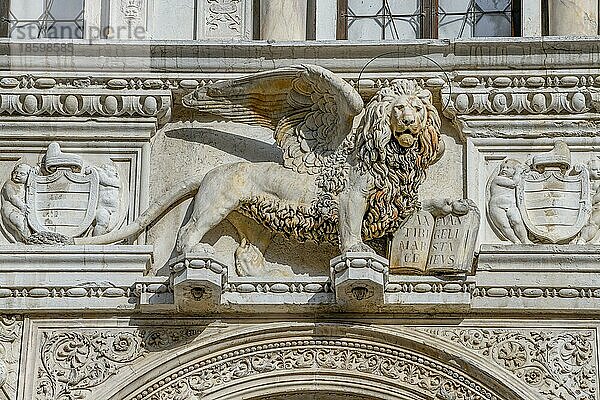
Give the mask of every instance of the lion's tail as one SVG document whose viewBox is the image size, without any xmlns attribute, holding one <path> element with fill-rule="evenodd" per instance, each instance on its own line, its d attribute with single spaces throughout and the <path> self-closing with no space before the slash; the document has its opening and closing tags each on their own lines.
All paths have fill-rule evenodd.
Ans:
<svg viewBox="0 0 600 400">
<path fill-rule="evenodd" d="M 191 177 L 181 182 L 164 195 L 154 203 L 135 220 L 130 224 L 118 230 L 102 235 L 92 237 L 74 238 L 74 244 L 85 245 L 91 245 L 110 244 L 120 242 L 130 238 L 134 238 L 138 236 L 153 222 L 176 203 L 194 195 L 198 190 L 203 177 Z"/>
</svg>

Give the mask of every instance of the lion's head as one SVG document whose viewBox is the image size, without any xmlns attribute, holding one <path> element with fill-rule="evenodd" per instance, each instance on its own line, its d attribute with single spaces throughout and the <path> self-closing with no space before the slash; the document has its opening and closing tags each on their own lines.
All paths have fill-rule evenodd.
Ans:
<svg viewBox="0 0 600 400">
<path fill-rule="evenodd" d="M 425 178 L 425 170 L 440 157 L 443 148 L 439 138 L 440 119 L 437 111 L 433 105 L 431 93 L 421 87 L 413 80 L 398 79 L 380 90 L 367 105 L 364 116 L 356 136 L 356 146 L 360 167 L 374 177 L 376 191 L 369 198 L 369 208 L 363 222 L 363 237 L 368 238 L 376 238 L 395 231 L 402 220 L 410 215 L 418 204 L 417 193 L 418 188 Z"/>
<path fill-rule="evenodd" d="M 394 142 L 402 148 L 418 147 L 419 161 L 425 169 L 439 157 L 440 145 L 439 137 L 440 119 L 437 111 L 431 101 L 431 91 L 422 88 L 413 80 L 398 79 L 393 81 L 390 85 L 379 90 L 366 107 L 365 114 L 359 129 L 357 140 L 358 144 L 372 142 L 373 146 L 372 150 L 378 150 L 384 159 L 388 150 L 394 150 L 389 145 Z M 377 162 L 380 157 L 376 157 L 370 162 Z"/>
</svg>

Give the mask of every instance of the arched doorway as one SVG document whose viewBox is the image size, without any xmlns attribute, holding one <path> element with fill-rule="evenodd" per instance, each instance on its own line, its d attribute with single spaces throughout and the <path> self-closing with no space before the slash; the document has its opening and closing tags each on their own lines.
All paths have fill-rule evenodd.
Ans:
<svg viewBox="0 0 600 400">
<path fill-rule="evenodd" d="M 493 400 L 533 400 L 539 398 L 533 391 L 494 364 L 457 346 L 411 328 L 397 328 L 391 329 L 353 324 L 327 323 L 272 323 L 232 329 L 174 350 L 159 359 L 121 371 L 95 391 L 95 398 L 115 400 L 225 400 L 229 399 L 268 400 L 388 400 L 455 400 L 470 399 Z"/>
</svg>

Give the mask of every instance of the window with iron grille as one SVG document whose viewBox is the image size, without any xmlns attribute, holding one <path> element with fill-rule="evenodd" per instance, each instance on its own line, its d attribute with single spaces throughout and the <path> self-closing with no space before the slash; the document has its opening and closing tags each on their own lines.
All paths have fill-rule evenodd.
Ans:
<svg viewBox="0 0 600 400">
<path fill-rule="evenodd" d="M 338 0 L 338 26 L 337 33 L 338 39 L 363 40 L 390 40 L 424 38 L 448 38 L 494 36 L 520 36 L 520 0 Z"/>
<path fill-rule="evenodd" d="M 84 26 L 84 0 L 15 0 L 9 1 L 3 0 L 3 8 L 0 8 L 2 19 L 0 26 L 0 35 L 18 39 L 55 38 L 65 38 L 72 39 L 83 38 Z"/>
</svg>

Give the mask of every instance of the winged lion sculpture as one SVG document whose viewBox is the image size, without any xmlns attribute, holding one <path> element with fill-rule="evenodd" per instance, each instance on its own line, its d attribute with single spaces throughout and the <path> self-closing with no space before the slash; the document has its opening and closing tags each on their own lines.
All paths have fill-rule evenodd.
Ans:
<svg viewBox="0 0 600 400">
<path fill-rule="evenodd" d="M 362 98 L 352 86 L 328 70 L 315 65 L 297 65 L 206 85 L 185 96 L 182 101 L 185 106 L 234 121 L 271 128 L 277 145 L 283 151 L 283 165 L 271 162 L 238 162 L 218 166 L 200 178 L 191 178 L 180 183 L 157 201 L 133 223 L 110 234 L 88 238 L 75 239 L 77 243 L 112 243 L 136 236 L 177 201 L 194 194 L 195 201 L 191 218 L 178 232 L 177 247 L 182 253 L 207 249 L 202 240 L 205 233 L 235 211 L 253 219 L 268 229 L 301 240 L 325 241 L 338 244 L 341 251 L 373 251 L 364 241 L 393 233 L 418 206 L 417 190 L 425 178 L 425 170 L 443 154 L 443 143 L 440 139 L 440 117 L 432 104 L 431 93 L 412 80 L 397 79 L 380 89 L 365 107 Z M 353 129 L 354 118 L 364 111 L 358 129 Z"/>
</svg>

